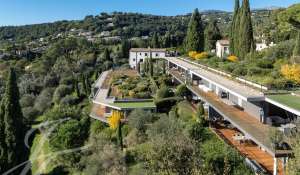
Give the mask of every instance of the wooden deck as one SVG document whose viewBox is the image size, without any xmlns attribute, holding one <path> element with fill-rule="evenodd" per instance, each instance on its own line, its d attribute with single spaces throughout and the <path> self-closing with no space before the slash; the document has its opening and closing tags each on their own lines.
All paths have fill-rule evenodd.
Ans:
<svg viewBox="0 0 300 175">
<path fill-rule="evenodd" d="M 246 157 L 251 160 L 254 160 L 262 166 L 269 174 L 273 174 L 273 166 L 274 160 L 272 156 L 266 152 L 260 149 L 256 144 L 251 141 L 249 141 L 242 143 L 239 142 L 234 140 L 233 137 L 238 131 L 231 129 L 223 127 L 220 125 L 216 125 L 214 129 L 214 130 L 219 136 L 229 144 L 239 151 L 242 156 Z M 278 175 L 283 175 L 283 168 L 281 160 L 278 160 Z"/>
</svg>

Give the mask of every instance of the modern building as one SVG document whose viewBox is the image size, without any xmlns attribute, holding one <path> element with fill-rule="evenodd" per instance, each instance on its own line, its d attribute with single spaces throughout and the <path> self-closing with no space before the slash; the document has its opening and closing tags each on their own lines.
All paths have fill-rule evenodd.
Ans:
<svg viewBox="0 0 300 175">
<path fill-rule="evenodd" d="M 215 51 L 217 56 L 221 58 L 225 57 L 226 55 L 230 54 L 229 48 L 229 44 L 230 44 L 229 40 L 218 40 L 216 43 L 216 51 Z"/>
<path fill-rule="evenodd" d="M 153 100 L 154 99 L 119 99 L 111 94 L 112 88 L 111 90 L 110 81 L 113 76 L 114 76 L 116 71 L 109 70 L 102 73 L 93 85 L 92 97 L 91 97 L 93 105 L 91 110 L 90 117 L 99 120 L 103 122 L 108 123 L 108 118 L 111 117 L 113 111 L 121 111 L 124 115 L 124 120 L 127 120 L 127 117 L 129 113 L 133 110 L 137 109 L 141 109 L 151 111 L 156 111 L 156 106 Z M 125 70 L 124 72 L 120 72 L 120 74 L 125 75 L 127 75 L 126 74 Z M 135 70 L 129 70 L 131 73 Z"/>
<path fill-rule="evenodd" d="M 165 58 L 166 56 L 166 49 L 148 48 L 131 48 L 130 51 L 129 62 L 130 66 L 132 69 L 136 69 L 138 64 L 144 62 L 146 58 L 150 58 L 150 56 L 155 59 L 156 58 Z"/>
<path fill-rule="evenodd" d="M 288 158 L 292 152 L 287 143 L 282 143 L 281 146 L 274 148 L 274 144 L 270 140 L 269 134 L 272 126 L 280 130 L 287 134 L 295 128 L 293 121 L 300 118 L 300 95 L 288 93 L 282 94 L 277 94 L 267 93 L 267 88 L 263 87 L 259 88 L 257 84 L 248 82 L 244 82 L 240 79 L 232 77 L 229 75 L 216 72 L 181 58 L 171 58 L 167 57 L 169 74 L 172 75 L 175 81 L 186 84 L 195 97 L 206 103 L 208 107 L 208 116 L 210 121 L 214 124 L 225 126 L 229 126 L 235 129 L 229 130 L 233 133 L 239 132 L 241 135 L 227 135 L 229 140 L 236 139 L 251 142 L 254 146 L 250 148 L 258 152 L 257 161 L 267 167 L 269 173 L 273 173 L 275 175 L 280 174 L 284 171 Z M 268 164 L 258 156 L 265 155 L 265 159 L 269 159 Z M 257 162 L 252 165 L 257 167 Z M 223 129 L 217 131 L 220 132 L 225 130 Z"/>
</svg>

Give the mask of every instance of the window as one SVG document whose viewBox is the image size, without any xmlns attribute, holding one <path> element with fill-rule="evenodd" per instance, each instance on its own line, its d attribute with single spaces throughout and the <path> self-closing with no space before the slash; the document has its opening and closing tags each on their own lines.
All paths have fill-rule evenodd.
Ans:
<svg viewBox="0 0 300 175">
<path fill-rule="evenodd" d="M 135 62 L 135 60 L 137 59 L 133 58 L 133 62 Z"/>
<path fill-rule="evenodd" d="M 140 59 L 140 62 L 143 62 L 143 59 Z"/>
<path fill-rule="evenodd" d="M 157 53 L 154 55 L 157 57 L 160 55 Z"/>
<path fill-rule="evenodd" d="M 142 55 L 142 53 L 139 54 Z"/>
<path fill-rule="evenodd" d="M 148 56 L 147 52 L 146 54 L 145 52 L 145 56 Z"/>
</svg>

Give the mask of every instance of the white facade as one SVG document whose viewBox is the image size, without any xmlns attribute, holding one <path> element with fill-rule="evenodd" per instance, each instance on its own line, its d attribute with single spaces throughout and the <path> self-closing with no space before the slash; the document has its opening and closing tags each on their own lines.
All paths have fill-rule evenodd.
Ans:
<svg viewBox="0 0 300 175">
<path fill-rule="evenodd" d="M 268 46 L 264 40 L 262 43 L 256 43 L 256 51 L 261 51 L 267 48 L 275 46 L 276 44 L 275 45 L 272 41 Z"/>
<path fill-rule="evenodd" d="M 139 62 L 142 63 L 144 62 L 146 58 L 150 58 L 150 53 L 152 56 L 152 58 L 165 58 L 166 56 L 166 50 L 164 49 L 159 49 L 141 48 L 132 48 L 130 51 L 129 60 L 129 64 L 132 69 L 136 69 Z"/>
<path fill-rule="evenodd" d="M 216 55 L 221 58 L 225 57 L 224 56 L 229 54 L 230 53 L 229 50 L 229 41 L 227 40 L 218 40 L 216 43 Z"/>
</svg>

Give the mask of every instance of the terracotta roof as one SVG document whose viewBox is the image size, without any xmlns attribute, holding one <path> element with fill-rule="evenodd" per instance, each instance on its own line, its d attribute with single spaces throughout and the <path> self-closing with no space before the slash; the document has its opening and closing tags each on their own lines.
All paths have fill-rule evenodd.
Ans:
<svg viewBox="0 0 300 175">
<path fill-rule="evenodd" d="M 230 44 L 229 40 L 220 40 L 216 41 L 218 42 L 222 45 L 229 45 Z"/>
<path fill-rule="evenodd" d="M 132 48 L 131 47 L 130 52 L 149 52 L 151 50 L 153 52 L 166 52 L 166 49 L 154 48 Z"/>
</svg>

